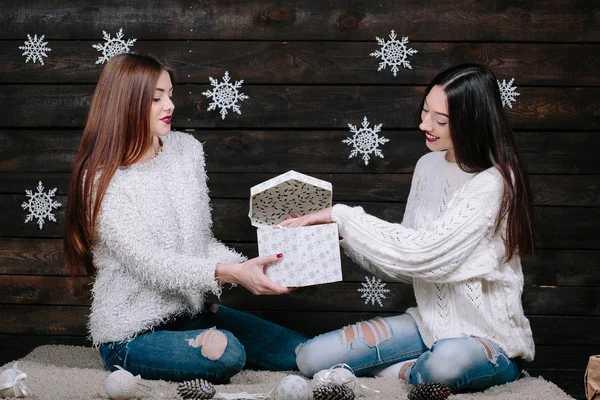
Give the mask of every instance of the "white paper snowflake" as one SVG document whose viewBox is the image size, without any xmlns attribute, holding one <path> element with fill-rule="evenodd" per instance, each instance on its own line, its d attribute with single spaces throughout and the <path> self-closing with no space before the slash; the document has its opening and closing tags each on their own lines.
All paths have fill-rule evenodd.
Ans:
<svg viewBox="0 0 600 400">
<path fill-rule="evenodd" d="M 512 108 L 512 103 L 516 101 L 516 96 L 520 96 L 520 93 L 516 92 L 516 86 L 513 87 L 512 84 L 514 82 L 514 78 L 507 83 L 503 78 L 502 82 L 497 80 L 499 86 L 503 107 L 509 106 L 508 107 Z"/>
<path fill-rule="evenodd" d="M 45 35 L 41 35 L 39 40 L 36 33 L 33 38 L 27 33 L 28 40 L 24 42 L 25 46 L 20 46 L 18 48 L 25 51 L 21 54 L 24 56 L 27 56 L 25 63 L 28 63 L 31 59 L 34 63 L 38 60 L 43 66 L 44 64 L 43 57 L 48 57 L 46 53 L 47 52 L 51 51 L 51 49 L 47 47 L 48 42 L 43 42 Z"/>
<path fill-rule="evenodd" d="M 55 188 L 45 193 L 43 192 L 44 188 L 40 180 L 36 192 L 34 193 L 30 190 L 25 191 L 27 197 L 29 197 L 29 200 L 22 203 L 22 209 L 30 211 L 25 220 L 25 224 L 36 218 L 40 230 L 42 229 L 46 218 L 51 221 L 56 222 L 56 218 L 52 211 L 63 205 L 62 204 L 52 199 L 55 195 L 57 189 Z"/>
<path fill-rule="evenodd" d="M 399 70 L 398 65 L 408 69 L 412 69 L 410 63 L 406 58 L 415 54 L 419 51 L 411 48 L 407 48 L 406 44 L 408 43 L 408 37 L 402 37 L 402 41 L 396 40 L 395 30 L 392 30 L 389 36 L 390 40 L 386 42 L 383 38 L 376 37 L 377 42 L 381 47 L 381 49 L 370 54 L 372 56 L 383 59 L 379 66 L 378 71 L 380 71 L 388 66 L 392 67 L 391 71 L 393 72 L 394 77 L 396 77 Z"/>
<path fill-rule="evenodd" d="M 205 95 L 208 98 L 212 98 L 213 102 L 209 104 L 207 111 L 211 111 L 219 107 L 222 119 L 225 119 L 225 117 L 228 113 L 227 109 L 231 108 L 235 112 L 241 115 L 241 111 L 237 102 L 248 99 L 249 97 L 238 90 L 242 87 L 243 80 L 237 81 L 233 84 L 229 82 L 230 78 L 227 70 L 223 78 L 223 82 L 219 83 L 217 79 L 209 78 L 212 86 L 214 86 L 214 90 L 210 91 L 206 91 L 201 94 Z"/>
<path fill-rule="evenodd" d="M 365 298 L 365 306 L 370 300 L 373 306 L 377 301 L 381 308 L 383 305 L 381 299 L 386 298 L 385 294 L 391 291 L 385 288 L 386 283 L 381 283 L 381 279 L 376 279 L 374 276 L 371 281 L 365 275 L 366 283 L 361 283 L 363 287 L 356 290 L 362 293 L 361 298 Z"/>
<path fill-rule="evenodd" d="M 366 116 L 365 116 L 362 123 L 362 128 L 358 129 L 355 125 L 348 124 L 350 130 L 354 135 L 343 140 L 342 142 L 349 145 L 351 145 L 355 148 L 351 151 L 349 158 L 353 158 L 359 154 L 363 154 L 362 158 L 365 165 L 368 165 L 370 158 L 369 154 L 373 154 L 381 158 L 385 158 L 378 146 L 386 143 L 390 140 L 377 134 L 380 133 L 383 124 L 376 124 L 373 128 L 369 128 L 369 123 Z"/>
<path fill-rule="evenodd" d="M 123 38 L 123 28 L 120 29 L 115 38 L 111 38 L 110 34 L 103 30 L 103 39 L 107 42 L 92 45 L 96 50 L 102 52 L 103 56 L 98 58 L 95 64 L 102 64 L 118 54 L 124 53 L 128 53 L 130 49 L 129 48 L 134 45 L 137 39 L 129 39 L 125 42 L 122 38 Z"/>
</svg>

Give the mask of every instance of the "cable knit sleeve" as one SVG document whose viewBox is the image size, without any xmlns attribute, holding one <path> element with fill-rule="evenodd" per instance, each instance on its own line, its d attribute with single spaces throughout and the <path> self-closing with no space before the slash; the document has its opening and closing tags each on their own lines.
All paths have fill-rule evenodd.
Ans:
<svg viewBox="0 0 600 400">
<path fill-rule="evenodd" d="M 419 175 L 420 169 L 420 159 L 416 166 L 412 177 L 410 189 L 404 214 L 402 224 L 405 227 L 410 228 L 414 228 L 414 205 L 416 201 L 416 194 L 419 189 L 420 181 Z"/>
<path fill-rule="evenodd" d="M 164 249 L 156 245 L 156 238 L 137 222 L 143 217 L 123 191 L 115 192 L 107 191 L 103 201 L 98 221 L 98 240 L 109 249 L 125 271 L 143 283 L 165 292 L 176 292 L 188 296 L 191 291 L 199 293 L 211 292 L 218 295 L 221 289 L 214 276 L 217 263 L 222 262 L 218 257 L 212 257 L 202 258 L 178 253 L 177 251 Z"/>
<path fill-rule="evenodd" d="M 478 271 L 461 271 L 462 261 L 466 258 L 494 227 L 503 192 L 503 181 L 499 172 L 493 168 L 482 172 L 460 190 L 456 197 L 448 205 L 446 212 L 423 228 L 416 230 L 397 224 L 387 222 L 368 214 L 360 207 L 350 207 L 343 205 L 334 206 L 332 212 L 332 220 L 338 223 L 340 234 L 343 238 L 342 246 L 354 253 L 359 253 L 366 261 L 385 275 L 395 280 L 403 276 L 415 277 L 437 282 L 454 281 L 476 276 Z M 464 268 L 472 268 L 474 264 L 470 263 Z M 480 274 L 488 273 L 488 269 L 483 269 Z"/>
</svg>

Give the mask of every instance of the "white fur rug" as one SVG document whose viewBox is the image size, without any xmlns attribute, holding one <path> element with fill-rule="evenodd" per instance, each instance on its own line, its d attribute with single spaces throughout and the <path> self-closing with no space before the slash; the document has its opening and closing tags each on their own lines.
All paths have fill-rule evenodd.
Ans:
<svg viewBox="0 0 600 400">
<path fill-rule="evenodd" d="M 110 372 L 103 370 L 98 353 L 94 349 L 85 347 L 48 345 L 38 347 L 18 362 L 18 369 L 27 374 L 26 384 L 35 392 L 31 400 L 75 400 L 108 399 L 105 388 L 105 382 Z M 503 400 L 507 399 L 530 400 L 563 400 L 572 398 L 554 384 L 541 378 L 527 377 L 515 382 L 491 388 L 481 393 L 453 395 L 450 400 Z M 217 394 L 245 392 L 253 394 L 266 393 L 275 388 L 287 374 L 283 372 L 243 371 L 232 379 L 230 384 L 216 386 Z M 380 391 L 377 400 L 406 399 L 410 388 L 410 384 L 391 378 L 359 378 L 359 382 L 369 387 Z M 180 399 L 176 392 L 177 384 L 172 382 L 143 380 L 143 382 L 165 393 L 164 399 Z M 13 362 L 0 367 L 0 372 L 12 367 Z M 150 397 L 138 392 L 139 398 L 150 399 Z"/>
</svg>

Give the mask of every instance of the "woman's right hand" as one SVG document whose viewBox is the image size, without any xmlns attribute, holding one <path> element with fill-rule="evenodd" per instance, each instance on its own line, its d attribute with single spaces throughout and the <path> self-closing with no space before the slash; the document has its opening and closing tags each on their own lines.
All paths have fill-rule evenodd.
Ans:
<svg viewBox="0 0 600 400">
<path fill-rule="evenodd" d="M 237 283 L 243 286 L 255 295 L 264 295 L 287 294 L 294 289 L 281 286 L 271 281 L 266 275 L 266 270 L 271 264 L 280 261 L 282 254 L 269 256 L 257 257 L 240 264 L 218 264 L 215 274 L 215 277 L 223 283 Z"/>
</svg>

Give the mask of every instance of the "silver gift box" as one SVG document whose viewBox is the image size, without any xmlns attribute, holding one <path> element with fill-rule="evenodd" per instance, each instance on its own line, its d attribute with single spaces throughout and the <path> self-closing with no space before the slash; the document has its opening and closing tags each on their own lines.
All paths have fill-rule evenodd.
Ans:
<svg viewBox="0 0 600 400">
<path fill-rule="evenodd" d="M 290 171 L 262 183 L 251 188 L 250 208 L 249 215 L 252 225 L 258 228 L 257 233 L 259 256 L 283 253 L 282 259 L 268 267 L 266 275 L 273 281 L 283 286 L 299 287 L 341 281 L 342 275 L 337 224 L 333 223 L 307 227 L 272 229 L 289 216 L 305 215 L 331 206 L 332 200 L 332 187 L 331 183 L 294 171 Z"/>
</svg>

